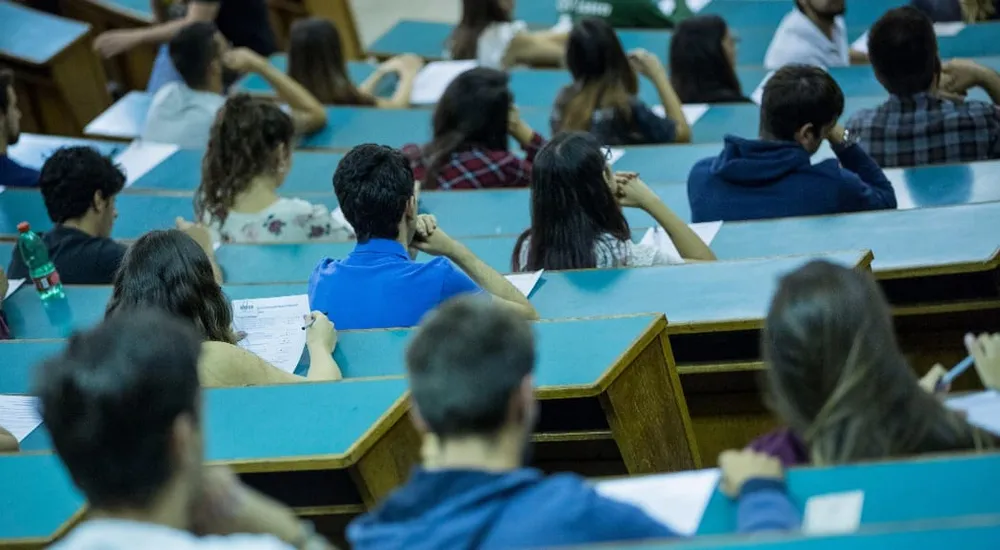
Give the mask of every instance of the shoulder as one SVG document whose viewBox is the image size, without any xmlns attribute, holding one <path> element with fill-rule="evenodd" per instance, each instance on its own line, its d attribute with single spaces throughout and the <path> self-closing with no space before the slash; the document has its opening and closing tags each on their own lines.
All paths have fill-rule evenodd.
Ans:
<svg viewBox="0 0 1000 550">
<path fill-rule="evenodd" d="M 282 197 L 269 210 L 274 213 L 278 214 L 299 215 L 315 214 L 319 213 L 328 212 L 327 206 L 320 204 L 314 204 L 302 199 L 296 198 Z"/>
<path fill-rule="evenodd" d="M 866 108 L 854 112 L 850 117 L 845 125 L 846 128 L 853 131 L 857 131 L 871 124 L 874 120 L 879 110 L 878 108 Z"/>
<path fill-rule="evenodd" d="M 225 536 L 210 536 L 199 539 L 195 548 L 206 550 L 227 550 L 231 549 L 248 550 L 292 550 L 290 546 L 275 537 L 271 535 L 245 534 L 234 534 Z"/>
</svg>

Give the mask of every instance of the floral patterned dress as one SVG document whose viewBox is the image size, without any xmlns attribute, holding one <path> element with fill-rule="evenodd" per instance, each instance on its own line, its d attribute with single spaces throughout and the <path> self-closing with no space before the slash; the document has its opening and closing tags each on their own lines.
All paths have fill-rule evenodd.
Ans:
<svg viewBox="0 0 1000 550">
<path fill-rule="evenodd" d="M 206 219 L 215 241 L 225 243 L 265 243 L 302 242 L 315 239 L 332 240 L 347 240 L 354 237 L 353 229 L 343 216 L 339 209 L 331 214 L 326 206 L 292 198 L 281 198 L 269 207 L 257 213 L 246 213 L 230 212 L 221 226 L 216 222 Z"/>
</svg>

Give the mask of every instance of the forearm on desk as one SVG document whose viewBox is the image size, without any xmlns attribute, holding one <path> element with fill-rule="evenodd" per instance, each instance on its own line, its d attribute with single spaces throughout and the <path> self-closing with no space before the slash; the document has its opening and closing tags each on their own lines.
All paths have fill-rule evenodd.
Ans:
<svg viewBox="0 0 1000 550">
<path fill-rule="evenodd" d="M 310 358 L 310 366 L 306 378 L 315 381 L 330 381 L 342 379 L 342 372 L 338 364 L 333 358 L 332 352 L 326 350 L 316 346 L 307 346 Z"/>
<path fill-rule="evenodd" d="M 520 291 L 502 275 L 481 260 L 466 247 L 460 243 L 456 243 L 456 249 L 448 257 L 478 285 L 484 290 L 494 296 L 521 306 L 534 312 L 534 307 Z"/>
</svg>

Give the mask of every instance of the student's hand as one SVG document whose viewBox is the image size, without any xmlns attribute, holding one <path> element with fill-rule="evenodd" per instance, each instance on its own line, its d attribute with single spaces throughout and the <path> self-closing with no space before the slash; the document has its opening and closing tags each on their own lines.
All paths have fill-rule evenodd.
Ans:
<svg viewBox="0 0 1000 550">
<path fill-rule="evenodd" d="M 422 252 L 435 256 L 443 256 L 448 257 L 452 255 L 459 244 L 448 235 L 437 224 L 436 220 L 433 216 L 425 215 L 420 215 L 417 220 L 417 230 L 413 238 L 412 246 Z"/>
<path fill-rule="evenodd" d="M 935 364 L 918 382 L 919 386 L 928 393 L 933 394 L 938 392 L 938 386 L 942 379 L 948 372 L 942 364 Z M 941 393 L 947 393 L 949 390 L 948 386 L 940 389 Z"/>
<path fill-rule="evenodd" d="M 224 535 L 239 532 L 237 517 L 246 497 L 247 489 L 233 472 L 226 466 L 206 466 L 203 470 L 199 493 L 190 509 L 192 530 L 199 535 Z"/>
<path fill-rule="evenodd" d="M 844 127 L 839 123 L 837 123 L 830 129 L 825 137 L 833 145 L 839 145 L 843 143 L 843 139 L 845 131 Z"/>
<path fill-rule="evenodd" d="M 255 52 L 247 48 L 234 48 L 224 53 L 222 59 L 226 68 L 239 73 L 255 72 L 259 71 L 261 67 L 267 65 L 267 60 Z"/>
<path fill-rule="evenodd" d="M 523 145 L 529 144 L 535 133 L 530 126 L 521 119 L 518 108 L 513 105 L 510 108 L 508 118 L 508 133 Z"/>
<path fill-rule="evenodd" d="M 974 359 L 976 369 L 984 386 L 988 389 L 1000 390 L 1000 333 L 982 334 L 977 337 L 971 334 L 965 336 L 965 345 L 969 353 Z"/>
<path fill-rule="evenodd" d="M 660 76 L 666 78 L 666 71 L 662 64 L 657 56 L 646 50 L 642 49 L 636 49 L 629 52 L 628 57 L 631 65 L 638 73 L 652 79 Z"/>
<path fill-rule="evenodd" d="M 732 498 L 737 498 L 740 494 L 745 483 L 752 479 L 760 479 L 779 480 L 783 479 L 784 473 L 782 465 L 779 460 L 768 455 L 749 450 L 736 451 L 730 450 L 722 453 L 719 457 L 718 463 L 722 473 L 722 478 L 719 489 Z"/>
<path fill-rule="evenodd" d="M 93 47 L 102 57 L 107 58 L 113 57 L 131 49 L 138 45 L 140 41 L 134 30 L 129 29 L 121 30 L 110 30 L 100 34 L 94 41 Z"/>
<path fill-rule="evenodd" d="M 942 68 L 939 84 L 939 89 L 944 92 L 952 94 L 965 95 L 970 89 L 981 85 L 984 79 L 984 74 L 987 69 L 976 63 L 967 59 L 954 59 L 945 63 Z"/>
<path fill-rule="evenodd" d="M 207 253 L 213 250 L 214 245 L 208 228 L 202 224 L 198 224 L 185 220 L 180 217 L 176 217 L 175 222 L 177 229 L 183 232 L 193 239 Z"/>
<path fill-rule="evenodd" d="M 323 312 L 313 311 L 303 319 L 304 326 L 310 327 L 306 329 L 307 335 L 307 348 L 321 350 L 332 354 L 336 348 L 338 341 L 338 336 L 334 325 Z"/>
<path fill-rule="evenodd" d="M 402 54 L 392 58 L 385 63 L 385 68 L 396 70 L 402 72 L 410 72 L 415 73 L 421 70 L 424 66 L 426 64 L 424 59 L 414 54 Z"/>
<path fill-rule="evenodd" d="M 990 20 L 994 16 L 996 11 L 993 0 L 960 0 L 960 4 L 963 15 L 963 20 L 967 23 L 972 23 Z"/>
<path fill-rule="evenodd" d="M 615 172 L 614 179 L 616 185 L 615 192 L 615 196 L 621 206 L 633 208 L 645 208 L 653 201 L 658 200 L 658 198 L 652 190 L 639 178 L 637 173 L 633 172 Z"/>
</svg>

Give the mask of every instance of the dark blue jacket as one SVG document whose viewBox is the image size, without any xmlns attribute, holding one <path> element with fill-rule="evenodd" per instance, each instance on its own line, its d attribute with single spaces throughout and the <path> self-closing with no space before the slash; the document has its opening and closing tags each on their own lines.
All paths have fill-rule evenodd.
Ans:
<svg viewBox="0 0 1000 550">
<path fill-rule="evenodd" d="M 808 152 L 796 142 L 749 140 L 726 135 L 723 151 L 719 156 L 701 160 L 692 168 L 688 180 L 688 193 L 693 222 L 749 220 L 839 213 L 896 208 L 896 200 L 893 188 L 881 169 L 858 144 L 833 148 L 838 160 L 830 159 L 813 165 Z"/>
<path fill-rule="evenodd" d="M 510 472 L 498 473 L 471 470 L 415 471 L 408 482 L 372 512 L 358 518 L 348 527 L 347 536 L 353 550 L 509 549 L 571 545 L 675 537 L 675 533 L 633 506 L 600 496 L 583 478 L 568 474 L 545 476 L 537 470 L 526 468 Z M 773 530 L 798 528 L 798 514 L 784 493 L 784 484 L 774 481 L 752 480 L 745 485 L 738 513 L 741 528 L 749 530 Z"/>
</svg>

